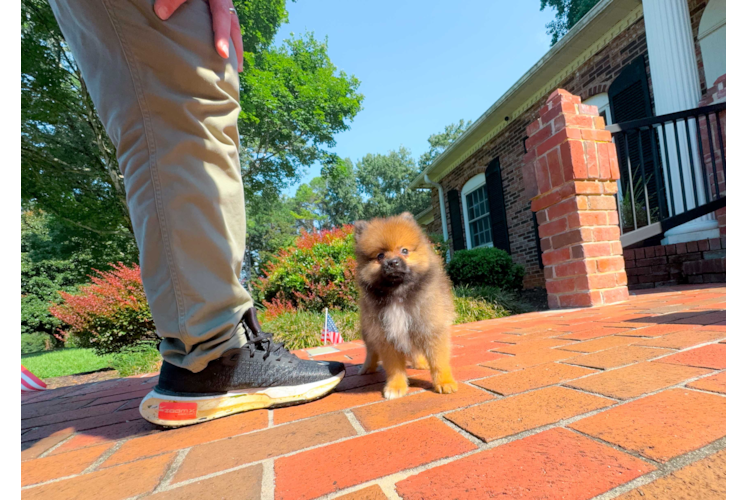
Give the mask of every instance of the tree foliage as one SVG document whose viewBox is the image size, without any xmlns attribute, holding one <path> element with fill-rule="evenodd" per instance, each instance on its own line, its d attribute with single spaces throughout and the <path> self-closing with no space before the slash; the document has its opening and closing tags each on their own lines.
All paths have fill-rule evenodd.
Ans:
<svg viewBox="0 0 748 500">
<path fill-rule="evenodd" d="M 298 179 L 307 167 L 318 161 L 334 161 L 335 134 L 347 130 L 353 117 L 360 111 L 363 95 L 357 92 L 359 81 L 354 77 L 337 70 L 327 54 L 327 43 L 317 41 L 311 33 L 287 40 L 280 45 L 271 47 L 250 59 L 254 64 L 245 64 L 245 70 L 241 75 L 242 89 L 239 127 L 243 142 L 242 169 L 250 211 L 258 194 L 277 194 L 292 180 Z"/>
<path fill-rule="evenodd" d="M 125 236 L 131 238 L 130 223 L 126 204 L 123 180 L 119 172 L 115 151 L 98 118 L 77 65 L 68 50 L 48 3 L 44 0 L 23 0 L 21 6 L 21 101 L 21 153 L 22 201 L 57 217 L 58 223 L 76 229 L 78 237 L 85 239 L 88 245 L 99 245 L 103 239 Z"/>
<path fill-rule="evenodd" d="M 460 119 L 459 122 L 451 124 L 446 126 L 443 132 L 433 134 L 428 138 L 429 148 L 419 159 L 419 167 L 422 170 L 429 166 L 443 151 L 466 131 L 472 123 L 472 120 L 465 121 L 464 119 Z"/>
<path fill-rule="evenodd" d="M 555 19 L 546 25 L 547 33 L 552 36 L 551 45 L 556 43 L 588 12 L 601 0 L 541 0 L 541 12 L 548 6 L 556 11 Z"/>
<path fill-rule="evenodd" d="M 409 189 L 409 185 L 419 172 L 418 168 L 408 149 L 402 147 L 395 151 L 391 151 L 387 154 L 367 154 L 356 164 L 356 173 L 359 190 L 364 200 L 361 214 L 363 218 L 381 217 L 400 213 L 406 211 L 417 213 L 423 210 L 428 206 L 430 199 L 428 193 Z"/>
</svg>

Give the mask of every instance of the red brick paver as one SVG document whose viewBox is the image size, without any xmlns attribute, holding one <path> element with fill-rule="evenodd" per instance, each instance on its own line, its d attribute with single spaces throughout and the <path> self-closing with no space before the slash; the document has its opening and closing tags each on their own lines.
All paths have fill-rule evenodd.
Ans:
<svg viewBox="0 0 748 500">
<path fill-rule="evenodd" d="M 560 387 L 550 387 L 503 399 L 447 414 L 447 418 L 460 427 L 486 441 L 494 440 L 553 423 L 615 404 L 608 399 Z"/>
<path fill-rule="evenodd" d="M 262 428 L 267 427 L 267 410 L 262 410 L 232 416 L 212 421 L 196 426 L 183 427 L 164 433 L 160 433 L 133 439 L 128 441 L 108 459 L 101 467 L 107 467 L 146 457 L 193 446 L 199 444 L 241 434 Z"/>
<path fill-rule="evenodd" d="M 424 472 L 397 484 L 398 493 L 406 500 L 424 500 L 494 498 L 565 498 L 584 499 L 593 497 L 652 470 L 652 465 L 586 438 L 581 438 L 566 429 L 552 429 Z"/>
<path fill-rule="evenodd" d="M 261 498 L 261 491 L 263 470 L 261 465 L 256 465 L 192 483 L 145 497 L 149 500 L 182 500 L 205 499 L 240 500 Z"/>
<path fill-rule="evenodd" d="M 703 378 L 690 383 L 686 387 L 718 393 L 726 394 L 726 372 L 720 372 L 709 377 Z"/>
<path fill-rule="evenodd" d="M 726 498 L 726 450 L 722 450 L 714 455 L 698 461 L 677 471 L 618 497 L 617 500 L 670 500 L 674 499 L 685 500 L 716 499 Z"/>
<path fill-rule="evenodd" d="M 373 479 L 474 449 L 475 445 L 438 420 L 433 418 L 398 427 L 389 430 L 355 438 L 351 441 L 334 444 L 276 460 L 276 499 L 304 500 L 312 498 Z"/>
<path fill-rule="evenodd" d="M 48 500 L 53 498 L 57 500 L 78 500 L 84 498 L 104 498 L 115 500 L 124 499 L 152 491 L 157 486 L 175 457 L 172 453 L 115 467 L 109 470 L 103 470 L 84 475 L 23 490 L 21 499 L 28 500 L 39 499 Z"/>
<path fill-rule="evenodd" d="M 356 435 L 356 432 L 347 418 L 341 412 L 313 418 L 236 437 L 199 445 L 190 450 L 174 479 L 175 483 L 186 480 L 292 452 Z"/>
<path fill-rule="evenodd" d="M 657 361 L 664 363 L 669 363 L 716 369 L 722 369 L 726 368 L 726 346 L 723 344 L 711 344 L 705 346 L 677 353 L 663 358 Z"/>
<path fill-rule="evenodd" d="M 594 393 L 622 399 L 629 399 L 664 388 L 669 387 L 689 379 L 710 373 L 710 370 L 685 366 L 681 366 L 650 362 L 643 362 L 616 370 L 606 371 L 578 380 L 567 382 L 566 385 Z"/>
<path fill-rule="evenodd" d="M 663 462 L 685 453 L 698 449 L 726 435 L 726 399 L 721 396 L 680 389 L 672 389 L 628 403 L 570 424 L 570 427 L 655 460 Z"/>
<path fill-rule="evenodd" d="M 372 486 L 355 491 L 345 495 L 337 496 L 335 500 L 388 500 L 386 495 L 378 485 L 372 485 Z"/>
<path fill-rule="evenodd" d="M 546 363 L 521 370 L 493 376 L 476 381 L 474 384 L 505 396 L 519 393 L 534 389 L 551 385 L 585 376 L 597 372 L 591 369 L 555 363 Z"/>
<path fill-rule="evenodd" d="M 668 352 L 660 349 L 632 346 L 620 346 L 609 349 L 568 359 L 566 361 L 567 363 L 587 367 L 603 369 L 608 369 L 646 360 L 664 355 Z"/>
<path fill-rule="evenodd" d="M 411 388 L 405 397 L 387 402 L 381 395 L 385 374 L 356 375 L 366 353 L 361 341 L 333 346 L 338 351 L 317 357 L 311 349 L 299 353 L 309 359 L 339 359 L 346 364 L 346 377 L 333 394 L 306 405 L 247 413 L 179 429 L 166 430 L 142 420 L 136 407 L 157 380 L 156 374 L 107 381 L 22 395 L 22 498 L 65 499 L 140 499 L 243 498 L 382 500 L 397 492 L 403 499 L 456 498 L 591 498 L 614 489 L 626 500 L 637 498 L 724 498 L 726 375 L 725 286 L 688 286 L 642 292 L 621 303 L 602 307 L 527 314 L 457 326 L 453 330 L 453 372 L 461 387 L 454 395 L 434 394 L 429 371 L 408 369 Z"/>
</svg>

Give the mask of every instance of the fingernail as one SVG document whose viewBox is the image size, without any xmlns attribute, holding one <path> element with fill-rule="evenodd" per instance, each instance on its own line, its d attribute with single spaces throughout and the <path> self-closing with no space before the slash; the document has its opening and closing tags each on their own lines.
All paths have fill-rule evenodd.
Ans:
<svg viewBox="0 0 748 500">
<path fill-rule="evenodd" d="M 219 42 L 219 49 L 220 47 L 221 54 L 224 58 L 228 58 L 229 56 L 229 52 L 228 43 L 224 41 L 220 41 L 222 42 Z"/>
<path fill-rule="evenodd" d="M 166 20 L 168 15 L 168 11 L 166 7 L 162 6 L 160 6 L 156 8 L 156 13 L 158 17 L 162 20 Z"/>
</svg>

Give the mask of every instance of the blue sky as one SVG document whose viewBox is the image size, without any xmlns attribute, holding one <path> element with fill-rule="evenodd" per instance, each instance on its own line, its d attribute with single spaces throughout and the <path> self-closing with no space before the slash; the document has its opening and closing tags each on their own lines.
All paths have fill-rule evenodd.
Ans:
<svg viewBox="0 0 748 500">
<path fill-rule="evenodd" d="M 544 26 L 552 19 L 554 10 L 539 11 L 540 0 L 518 0 L 418 1 L 412 0 L 365 2 L 357 0 L 299 0 L 288 4 L 289 23 L 281 27 L 277 41 L 311 30 L 319 40 L 327 36 L 330 58 L 339 69 L 355 76 L 361 81 L 360 91 L 364 94 L 363 110 L 352 120 L 351 129 L 336 136 L 338 155 L 356 160 L 368 153 L 385 153 L 402 145 L 410 149 L 416 159 L 427 149 L 429 135 L 462 118 L 475 120 L 549 49 L 550 39 Z M 307 170 L 301 182 L 306 182 L 319 174 L 319 165 Z M 292 195 L 296 188 L 295 184 L 285 192 Z"/>
</svg>

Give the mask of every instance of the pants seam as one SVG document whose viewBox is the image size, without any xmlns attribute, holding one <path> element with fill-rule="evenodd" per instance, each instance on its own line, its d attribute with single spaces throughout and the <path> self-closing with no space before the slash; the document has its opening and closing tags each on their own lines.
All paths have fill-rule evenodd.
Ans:
<svg viewBox="0 0 748 500">
<path fill-rule="evenodd" d="M 172 283 L 172 288 L 176 301 L 178 316 L 178 326 L 180 332 L 186 339 L 188 335 L 184 323 L 184 306 L 183 297 L 174 260 L 172 245 L 161 194 L 162 190 L 158 168 L 157 149 L 154 137 L 148 104 L 143 91 L 138 66 L 116 16 L 110 4 L 110 0 L 102 0 L 102 4 L 111 22 L 129 69 L 130 76 L 138 102 L 145 132 L 145 137 L 149 155 L 149 169 L 154 192 L 154 198 L 156 206 L 156 214 L 160 230 L 167 262 Z"/>
</svg>

